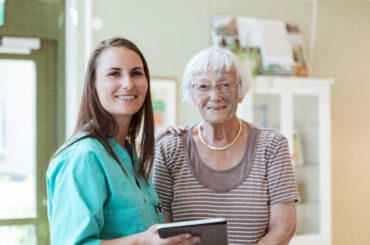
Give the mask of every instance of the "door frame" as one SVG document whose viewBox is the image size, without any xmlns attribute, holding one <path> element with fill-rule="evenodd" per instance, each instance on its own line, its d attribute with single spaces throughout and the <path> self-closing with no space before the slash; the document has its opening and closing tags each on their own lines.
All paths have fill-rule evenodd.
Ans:
<svg viewBox="0 0 370 245">
<path fill-rule="evenodd" d="M 23 225 L 34 225 L 36 230 L 36 236 L 37 244 L 50 244 L 49 227 L 47 216 L 47 199 L 45 174 L 51 157 L 57 147 L 57 141 L 58 131 L 56 117 L 57 119 L 57 77 L 56 73 L 57 65 L 57 42 L 42 40 L 41 45 L 39 50 L 33 50 L 30 55 L 7 54 L 0 54 L 0 59 L 23 60 L 30 60 L 35 62 L 36 70 L 36 167 L 36 218 L 30 218 L 0 219 L 0 226 Z"/>
</svg>

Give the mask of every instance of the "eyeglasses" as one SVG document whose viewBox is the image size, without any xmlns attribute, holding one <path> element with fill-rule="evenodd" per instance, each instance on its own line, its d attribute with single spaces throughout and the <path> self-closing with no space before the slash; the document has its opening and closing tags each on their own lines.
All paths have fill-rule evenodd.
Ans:
<svg viewBox="0 0 370 245">
<path fill-rule="evenodd" d="M 191 85 L 195 92 L 196 92 L 199 94 L 207 94 L 212 90 L 215 88 L 220 92 L 224 94 L 231 93 L 235 92 L 236 91 L 239 84 L 237 81 L 226 80 L 215 83 L 214 85 L 208 82 L 202 81 L 196 83 L 192 83 Z"/>
</svg>

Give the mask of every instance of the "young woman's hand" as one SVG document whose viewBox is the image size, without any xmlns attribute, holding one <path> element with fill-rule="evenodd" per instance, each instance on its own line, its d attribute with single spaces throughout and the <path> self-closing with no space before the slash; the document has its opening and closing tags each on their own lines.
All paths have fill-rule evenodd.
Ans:
<svg viewBox="0 0 370 245">
<path fill-rule="evenodd" d="M 189 127 L 188 125 L 182 126 L 177 125 L 173 126 L 168 126 L 160 132 L 158 136 L 156 137 L 155 141 L 157 142 L 164 136 L 168 134 L 176 135 L 177 136 L 181 136 L 186 132 Z"/>
<path fill-rule="evenodd" d="M 114 239 L 110 240 L 103 240 L 99 245 L 191 245 L 200 242 L 200 238 L 196 236 L 192 236 L 191 234 L 183 234 L 166 238 L 160 238 L 157 229 L 157 225 L 153 225 L 147 230 L 143 232 L 124 237 Z"/>
<path fill-rule="evenodd" d="M 166 238 L 160 238 L 157 229 L 157 225 L 152 225 L 147 231 L 143 232 L 143 239 L 145 245 L 191 245 L 200 242 L 200 238 L 195 236 L 193 236 L 190 234 L 183 234 L 170 237 Z"/>
</svg>

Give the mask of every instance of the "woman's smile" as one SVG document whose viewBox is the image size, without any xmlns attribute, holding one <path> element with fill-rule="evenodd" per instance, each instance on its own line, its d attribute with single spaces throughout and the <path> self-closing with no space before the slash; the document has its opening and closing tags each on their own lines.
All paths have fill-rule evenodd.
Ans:
<svg viewBox="0 0 370 245">
<path fill-rule="evenodd" d="M 135 95 L 119 95 L 115 96 L 116 98 L 122 101 L 127 102 L 133 102 L 136 98 L 137 100 L 137 96 Z"/>
<path fill-rule="evenodd" d="M 211 110 L 218 111 L 223 110 L 227 108 L 227 106 L 211 106 L 206 109 Z"/>
</svg>

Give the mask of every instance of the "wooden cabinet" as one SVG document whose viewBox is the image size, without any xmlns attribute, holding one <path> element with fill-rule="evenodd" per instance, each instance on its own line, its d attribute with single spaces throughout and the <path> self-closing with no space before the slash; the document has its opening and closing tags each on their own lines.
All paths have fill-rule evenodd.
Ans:
<svg viewBox="0 0 370 245">
<path fill-rule="evenodd" d="M 331 151 L 330 102 L 330 86 L 334 81 L 330 79 L 258 76 L 255 80 L 251 91 L 239 106 L 238 111 L 238 116 L 243 119 L 259 126 L 276 129 L 287 137 L 292 158 L 301 199 L 297 205 L 298 223 L 296 235 L 290 244 L 305 244 L 326 245 L 331 244 Z"/>
</svg>

